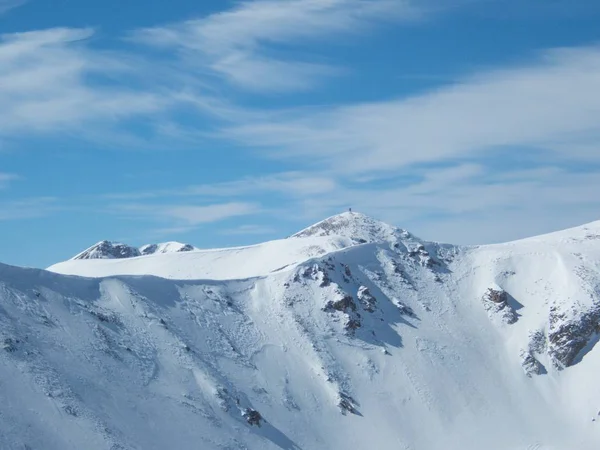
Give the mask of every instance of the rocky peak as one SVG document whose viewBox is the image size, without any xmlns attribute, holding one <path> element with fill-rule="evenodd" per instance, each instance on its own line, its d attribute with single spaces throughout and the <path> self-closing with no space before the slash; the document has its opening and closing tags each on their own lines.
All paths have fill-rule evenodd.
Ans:
<svg viewBox="0 0 600 450">
<path fill-rule="evenodd" d="M 170 242 L 155 244 L 149 244 L 138 248 L 121 243 L 104 240 L 87 249 L 71 259 L 72 260 L 101 259 L 124 259 L 156 254 L 160 254 L 182 252 L 188 252 L 196 250 L 195 246 L 178 242 Z"/>
<path fill-rule="evenodd" d="M 140 251 L 136 248 L 122 243 L 118 243 L 104 240 L 96 244 L 74 257 L 73 260 L 100 259 L 122 259 L 136 257 L 141 255 Z"/>
<path fill-rule="evenodd" d="M 139 248 L 142 255 L 146 255 L 159 254 L 169 253 L 188 252 L 196 250 L 195 246 L 178 242 L 165 242 L 167 243 L 151 244 L 145 245 Z"/>
</svg>

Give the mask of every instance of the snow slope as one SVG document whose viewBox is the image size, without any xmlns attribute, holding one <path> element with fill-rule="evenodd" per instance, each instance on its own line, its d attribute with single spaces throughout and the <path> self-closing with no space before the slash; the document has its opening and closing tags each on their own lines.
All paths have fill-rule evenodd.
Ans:
<svg viewBox="0 0 600 450">
<path fill-rule="evenodd" d="M 600 392 L 595 386 L 600 367 L 600 351 L 595 344 L 600 334 L 600 222 L 554 234 L 505 244 L 467 248 L 424 242 L 406 232 L 361 215 L 346 214 L 328 219 L 290 238 L 245 248 L 154 255 L 123 260 L 71 261 L 52 267 L 54 271 L 95 277 L 83 278 L 44 271 L 0 266 L 0 411 L 0 449 L 339 449 L 584 450 L 600 448 Z"/>
</svg>

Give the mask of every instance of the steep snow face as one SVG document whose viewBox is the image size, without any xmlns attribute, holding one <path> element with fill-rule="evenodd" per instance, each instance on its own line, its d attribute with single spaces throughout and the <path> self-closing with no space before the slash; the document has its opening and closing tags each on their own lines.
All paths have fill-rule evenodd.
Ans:
<svg viewBox="0 0 600 450">
<path fill-rule="evenodd" d="M 595 222 L 581 227 L 505 244 L 484 246 L 468 253 L 461 261 L 462 270 L 470 272 L 469 280 L 484 294 L 483 303 L 493 319 L 499 318 L 511 325 L 510 329 L 520 337 L 510 343 L 515 346 L 511 352 L 521 354 L 525 371 L 532 373 L 546 373 L 550 368 L 558 370 L 577 365 L 594 345 L 600 335 L 600 222 Z M 490 302 L 490 294 L 497 299 Z"/>
<path fill-rule="evenodd" d="M 140 251 L 136 248 L 124 244 L 107 241 L 101 241 L 71 259 L 73 260 L 110 259 L 120 259 L 136 257 L 141 255 Z"/>
<path fill-rule="evenodd" d="M 139 248 L 141 255 L 148 255 L 155 254 L 172 253 L 187 252 L 199 250 L 193 246 L 189 244 L 185 244 L 177 242 L 165 242 L 167 243 L 151 244 L 145 245 Z"/>
<path fill-rule="evenodd" d="M 76 278 L 49 272 L 0 266 L 0 448 L 73 449 L 327 449 L 572 450 L 600 449 L 600 391 L 594 388 L 600 368 L 600 315 L 600 227 L 599 223 L 555 234 L 501 245 L 463 248 L 421 242 L 417 238 L 385 234 L 385 239 L 359 243 L 344 230 L 322 236 L 297 237 L 244 248 L 154 255 L 123 260 L 73 261 L 61 264 L 63 270 L 113 278 Z M 160 273 L 174 279 L 121 275 Z"/>
</svg>

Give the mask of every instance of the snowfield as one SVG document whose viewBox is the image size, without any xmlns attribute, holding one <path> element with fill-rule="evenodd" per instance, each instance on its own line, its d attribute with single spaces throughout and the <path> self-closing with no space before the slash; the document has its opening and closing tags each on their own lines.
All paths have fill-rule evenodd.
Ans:
<svg viewBox="0 0 600 450">
<path fill-rule="evenodd" d="M 405 231 L 357 213 L 341 213 L 289 238 L 244 248 L 158 253 L 143 256 L 122 251 L 117 258 L 75 259 L 50 267 L 47 271 L 0 266 L 0 449 L 101 449 L 211 449 L 520 450 L 593 450 L 600 448 L 600 389 L 596 388 L 600 364 L 600 256 L 600 222 L 544 236 L 499 245 L 464 247 L 425 242 Z"/>
</svg>

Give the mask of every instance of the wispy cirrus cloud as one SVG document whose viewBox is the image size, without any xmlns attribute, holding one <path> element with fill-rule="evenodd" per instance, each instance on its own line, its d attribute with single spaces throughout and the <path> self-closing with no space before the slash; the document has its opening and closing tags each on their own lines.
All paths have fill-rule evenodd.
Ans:
<svg viewBox="0 0 600 450">
<path fill-rule="evenodd" d="M 339 69 L 328 64 L 305 60 L 298 56 L 283 58 L 281 48 L 285 47 L 285 55 L 294 55 L 293 46 L 360 32 L 375 21 L 414 20 L 421 16 L 424 9 L 411 0 L 291 0 L 285 1 L 258 0 L 244 2 L 230 10 L 213 14 L 203 18 L 164 26 L 139 30 L 132 34 L 132 40 L 158 48 L 177 51 L 189 70 L 216 75 L 239 87 L 255 91 L 294 91 L 311 88 L 320 78 L 339 73 Z"/>
<path fill-rule="evenodd" d="M 10 10 L 20 6 L 27 2 L 27 0 L 0 0 L 0 14 L 6 13 Z"/>
<path fill-rule="evenodd" d="M 147 117 L 162 111 L 168 106 L 169 99 L 160 93 L 140 87 L 136 88 L 127 87 L 126 83 L 119 84 L 111 78 L 118 74 L 122 80 L 139 75 L 136 68 L 131 67 L 126 57 L 89 49 L 88 42 L 94 32 L 90 29 L 55 28 L 46 30 L 4 35 L 0 36 L 0 114 L 2 118 L 0 125 L 0 135 L 20 135 L 25 132 L 50 132 L 65 130 L 85 132 L 85 124 L 93 123 L 97 129 L 109 123 L 116 127 L 122 126 L 130 118 Z"/>
<path fill-rule="evenodd" d="M 261 209 L 260 205 L 254 202 L 241 202 L 236 202 L 201 204 L 194 203 L 190 204 L 172 203 L 161 204 L 151 203 L 122 203 L 109 206 L 105 210 L 110 213 L 126 217 L 130 219 L 149 221 L 154 224 L 164 224 L 154 230 L 154 234 L 172 234 L 188 232 L 197 228 L 202 225 L 219 222 L 229 219 L 253 215 L 259 213 Z"/>
<path fill-rule="evenodd" d="M 304 157 L 342 173 L 384 172 L 420 163 L 442 162 L 454 159 L 481 157 L 499 149 L 507 153 L 523 152 L 523 147 L 534 148 L 549 157 L 600 161 L 600 152 L 596 143 L 600 140 L 600 47 L 592 47 L 556 49 L 545 52 L 533 63 L 497 70 L 484 70 L 469 77 L 418 96 L 383 102 L 298 110 L 295 114 L 289 112 L 278 119 L 240 123 L 223 129 L 222 136 L 269 150 L 271 156 L 284 159 Z"/>
<path fill-rule="evenodd" d="M 147 137 L 133 131 L 128 125 L 138 120 L 148 124 L 147 131 L 172 143 L 188 144 L 207 139 L 208 134 L 182 125 L 177 118 L 177 112 L 191 107 L 198 113 L 216 120 L 269 115 L 262 112 L 252 111 L 217 98 L 218 82 L 214 75 L 223 76 L 239 86 L 259 90 L 293 90 L 306 87 L 322 76 L 333 74 L 337 69 L 313 60 L 282 59 L 272 46 L 318 41 L 338 35 L 357 33 L 375 20 L 412 19 L 420 13 L 408 0 L 294 0 L 286 1 L 257 0 L 242 3 L 232 9 L 195 20 L 132 32 L 133 40 L 151 45 L 158 52 L 145 52 L 136 47 L 123 48 L 118 51 L 105 51 L 94 44 L 95 29 L 87 28 L 58 28 L 0 35 L 0 136 L 21 136 L 26 132 L 68 132 L 96 141 L 110 141 L 125 147 L 142 144 L 151 145 Z M 161 55 L 160 47 L 179 53 L 179 57 L 165 60 Z"/>
<path fill-rule="evenodd" d="M 296 206 L 306 199 L 335 193 L 339 188 L 336 180 L 323 174 L 319 175 L 300 172 L 283 172 L 254 177 L 247 177 L 236 180 L 210 184 L 181 186 L 172 189 L 134 192 L 126 192 L 101 195 L 100 200 L 114 202 L 107 211 L 134 219 L 144 218 L 157 222 L 168 223 L 168 226 L 155 229 L 153 233 L 157 235 L 179 234 L 191 231 L 202 225 L 234 218 L 242 220 L 246 217 L 256 215 L 277 215 L 280 209 L 267 209 L 264 204 L 266 194 L 268 199 L 275 199 L 275 203 L 282 200 L 285 204 Z M 237 227 L 227 228 L 218 233 L 225 235 L 265 235 L 274 233 L 273 227 L 244 224 Z M 222 204 L 225 199 L 230 201 Z"/>
<path fill-rule="evenodd" d="M 306 195 L 323 194 L 333 191 L 337 187 L 335 179 L 325 174 L 311 174 L 299 171 L 290 171 L 260 176 L 248 177 L 235 180 L 221 182 L 217 183 L 185 186 L 172 189 L 135 192 L 116 193 L 103 195 L 103 198 L 117 200 L 147 200 L 163 198 L 194 197 L 207 197 L 211 198 L 228 197 L 235 197 L 273 193 L 289 196 L 301 197 Z"/>
</svg>

